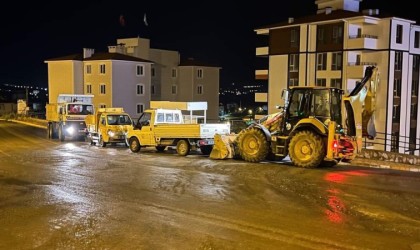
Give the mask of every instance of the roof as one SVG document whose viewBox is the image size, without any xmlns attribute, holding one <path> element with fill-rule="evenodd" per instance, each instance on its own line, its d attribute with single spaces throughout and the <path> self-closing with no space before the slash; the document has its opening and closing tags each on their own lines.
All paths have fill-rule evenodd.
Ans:
<svg viewBox="0 0 420 250">
<path fill-rule="evenodd" d="M 308 23 L 313 23 L 317 22 L 333 20 L 337 20 L 356 17 L 371 16 L 371 17 L 382 18 L 393 17 L 393 16 L 387 13 L 383 13 L 379 12 L 379 15 L 371 15 L 365 14 L 361 12 L 357 12 L 342 10 L 333 10 L 331 13 L 327 14 L 324 13 L 307 16 L 299 18 L 295 18 L 291 24 L 287 21 L 282 22 L 274 24 L 258 27 L 257 30 L 259 29 L 263 29 L 279 27 L 286 26 L 296 25 Z"/>
<path fill-rule="evenodd" d="M 211 67 L 220 67 L 212 64 L 199 61 L 198 61 L 193 58 L 189 58 L 186 60 L 181 61 L 179 66 L 194 66 Z"/>
<path fill-rule="evenodd" d="M 94 53 L 91 57 L 87 58 L 83 58 L 83 54 L 76 54 L 55 58 L 48 59 L 45 61 L 63 61 L 68 60 L 85 61 L 106 60 L 114 60 L 129 61 L 144 62 L 153 63 L 153 61 L 148 60 L 123 54 L 117 53 L 101 52 L 97 52 L 99 53 Z"/>
</svg>

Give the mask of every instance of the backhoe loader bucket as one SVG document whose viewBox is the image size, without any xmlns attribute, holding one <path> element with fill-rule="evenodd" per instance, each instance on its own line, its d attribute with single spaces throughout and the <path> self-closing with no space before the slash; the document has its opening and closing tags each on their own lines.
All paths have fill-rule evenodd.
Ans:
<svg viewBox="0 0 420 250">
<path fill-rule="evenodd" d="M 215 134 L 214 139 L 214 145 L 209 157 L 212 159 L 227 159 L 234 158 L 235 156 L 235 149 L 234 142 L 238 134 L 226 135 Z"/>
</svg>

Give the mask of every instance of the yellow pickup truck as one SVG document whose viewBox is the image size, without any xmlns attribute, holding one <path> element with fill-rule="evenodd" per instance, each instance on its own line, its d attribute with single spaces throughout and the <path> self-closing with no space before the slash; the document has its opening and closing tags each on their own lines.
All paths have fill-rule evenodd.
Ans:
<svg viewBox="0 0 420 250">
<path fill-rule="evenodd" d="M 154 147 L 160 152 L 164 151 L 169 146 L 175 146 L 178 154 L 182 156 L 188 155 L 191 149 L 200 149 L 202 154 L 208 155 L 211 153 L 214 143 L 214 134 L 230 134 L 230 124 L 218 123 L 205 123 L 205 115 L 198 118 L 191 115 L 184 115 L 181 109 L 189 111 L 193 111 L 187 106 L 193 106 L 197 109 L 206 109 L 207 103 L 164 102 L 152 102 L 151 107 L 157 107 L 146 110 L 139 118 L 135 126 L 127 132 L 127 143 L 132 152 L 138 152 L 143 147 Z M 160 107 L 170 107 L 168 108 L 158 108 Z"/>
<path fill-rule="evenodd" d="M 126 135 L 129 129 L 133 127 L 133 123 L 132 120 L 128 114 L 124 112 L 123 108 L 100 108 L 94 113 L 96 114 L 88 115 L 85 119 L 85 121 L 88 133 L 87 137 L 91 144 L 92 145 L 98 145 L 105 148 L 108 143 L 114 144 L 122 143 L 127 146 L 126 141 Z"/>
</svg>

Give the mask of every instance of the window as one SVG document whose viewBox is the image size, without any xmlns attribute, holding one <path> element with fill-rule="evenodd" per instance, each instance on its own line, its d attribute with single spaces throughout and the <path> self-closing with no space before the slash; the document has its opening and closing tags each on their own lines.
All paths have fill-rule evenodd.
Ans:
<svg viewBox="0 0 420 250">
<path fill-rule="evenodd" d="M 144 95 L 144 84 L 137 84 L 136 87 L 136 91 L 137 95 Z"/>
<path fill-rule="evenodd" d="M 332 64 L 331 69 L 334 70 L 341 70 L 342 68 L 342 52 L 335 52 L 337 53 L 332 53 Z"/>
<path fill-rule="evenodd" d="M 394 87 L 393 89 L 394 95 L 392 96 L 396 97 L 400 97 L 401 95 L 401 79 L 394 79 Z"/>
<path fill-rule="evenodd" d="M 319 53 L 317 56 L 317 70 L 326 70 L 326 68 L 327 54 L 325 53 Z"/>
<path fill-rule="evenodd" d="M 400 106 L 398 105 L 394 105 L 393 108 L 393 114 L 392 119 L 393 117 L 393 122 L 399 122 L 400 118 Z"/>
<path fill-rule="evenodd" d="M 391 137 L 391 152 L 398 152 L 399 148 L 399 134 L 398 132 L 394 132 Z"/>
<path fill-rule="evenodd" d="M 412 96 L 418 96 L 419 84 L 419 80 L 412 80 L 412 87 L 411 92 Z"/>
<path fill-rule="evenodd" d="M 402 59 L 403 55 L 401 51 L 396 51 L 395 54 L 395 66 L 394 70 L 396 70 L 401 71 L 402 67 Z"/>
<path fill-rule="evenodd" d="M 317 37 L 318 43 L 323 44 L 325 43 L 324 30 L 324 28 L 322 27 L 318 27 L 317 33 Z"/>
<path fill-rule="evenodd" d="M 106 106 L 107 105 L 103 104 L 98 105 L 101 107 L 99 108 L 106 108 Z"/>
<path fill-rule="evenodd" d="M 198 69 L 197 72 L 197 78 L 203 78 L 203 69 Z"/>
<path fill-rule="evenodd" d="M 86 74 L 91 74 L 92 73 L 92 69 L 91 71 L 92 68 L 91 65 L 86 65 Z"/>
<path fill-rule="evenodd" d="M 396 29 L 397 27 L 396 34 L 396 43 L 401 44 L 402 44 L 403 28 L 403 26 L 399 24 L 397 24 Z"/>
<path fill-rule="evenodd" d="M 105 74 L 106 73 L 106 69 L 105 64 L 100 64 L 100 74 Z"/>
<path fill-rule="evenodd" d="M 86 84 L 86 93 L 88 94 L 92 94 L 92 85 L 90 84 Z"/>
<path fill-rule="evenodd" d="M 420 33 L 419 31 L 415 31 L 414 34 L 414 48 L 420 48 Z"/>
<path fill-rule="evenodd" d="M 341 26 L 334 26 L 333 28 L 333 32 L 332 36 L 333 42 L 334 43 L 336 44 L 341 43 L 343 36 L 343 27 Z"/>
<path fill-rule="evenodd" d="M 299 62 L 299 54 L 291 54 L 289 57 L 289 72 L 298 72 Z"/>
<path fill-rule="evenodd" d="M 330 83 L 331 87 L 332 87 L 340 89 L 342 89 L 342 82 L 340 78 L 333 78 L 335 79 L 331 79 L 331 85 Z"/>
<path fill-rule="evenodd" d="M 197 94 L 199 95 L 203 94 L 203 85 L 198 85 L 197 88 Z"/>
<path fill-rule="evenodd" d="M 155 85 L 151 85 L 151 94 L 154 95 L 155 93 Z"/>
<path fill-rule="evenodd" d="M 414 118 L 414 120 L 417 116 L 417 107 L 418 107 L 417 103 L 413 103 L 412 105 L 411 103 L 411 107 L 410 114 L 411 118 Z"/>
<path fill-rule="evenodd" d="M 171 93 L 175 95 L 176 93 L 177 95 L 177 85 L 172 85 L 171 88 Z"/>
<path fill-rule="evenodd" d="M 100 94 L 106 94 L 106 85 L 104 84 L 100 84 Z"/>
<path fill-rule="evenodd" d="M 142 65 L 136 65 L 136 75 L 139 76 L 143 76 L 144 74 L 144 66 Z"/>
<path fill-rule="evenodd" d="M 291 47 L 298 47 L 299 35 L 299 30 L 295 29 L 292 29 L 291 32 L 290 43 Z"/>
<path fill-rule="evenodd" d="M 324 78 L 317 78 L 316 82 L 316 86 L 321 86 L 325 87 L 326 85 L 326 79 Z"/>
<path fill-rule="evenodd" d="M 299 86 L 298 79 L 299 78 L 290 78 L 289 81 L 289 86 Z"/>
<path fill-rule="evenodd" d="M 420 56 L 418 55 L 413 55 L 413 71 L 418 73 L 420 71 L 420 67 L 418 66 L 420 66 L 419 62 L 420 60 Z"/>
<path fill-rule="evenodd" d="M 172 77 L 175 78 L 177 77 L 177 70 L 178 69 L 174 68 L 172 70 Z"/>
<path fill-rule="evenodd" d="M 136 113 L 139 114 L 143 113 L 144 109 L 144 104 L 140 103 L 139 102 L 136 106 Z"/>
<path fill-rule="evenodd" d="M 151 76 L 154 77 L 155 77 L 155 69 L 153 66 L 151 69 Z"/>
</svg>

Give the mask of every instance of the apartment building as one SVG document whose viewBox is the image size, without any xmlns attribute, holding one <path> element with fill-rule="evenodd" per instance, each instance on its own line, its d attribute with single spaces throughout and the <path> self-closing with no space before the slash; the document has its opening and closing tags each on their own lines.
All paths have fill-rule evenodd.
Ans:
<svg viewBox="0 0 420 250">
<path fill-rule="evenodd" d="M 138 117 L 143 110 L 149 108 L 150 100 L 182 101 L 186 102 L 199 101 L 208 101 L 207 120 L 218 120 L 219 88 L 219 67 L 205 64 L 192 60 L 181 62 L 179 52 L 175 51 L 155 49 L 150 48 L 150 39 L 136 38 L 117 39 L 117 45 L 108 46 L 108 52 L 95 53 L 95 49 L 83 48 L 83 54 L 78 54 L 49 59 L 45 61 L 48 65 L 48 79 L 49 99 L 50 103 L 56 102 L 55 98 L 60 94 L 94 94 L 94 107 L 122 107 L 134 118 Z"/>
<path fill-rule="evenodd" d="M 318 9 L 316 14 L 299 18 L 290 17 L 287 21 L 254 29 L 258 37 L 266 37 L 267 46 L 255 48 L 258 60 L 267 60 L 268 68 L 260 68 L 255 71 L 256 79 L 266 81 L 268 85 L 268 93 L 259 93 L 255 95 L 256 102 L 267 102 L 269 114 L 275 112 L 275 106 L 282 103 L 281 96 L 281 90 L 290 86 L 328 86 L 341 88 L 348 92 L 355 87 L 356 82 L 363 78 L 365 68 L 370 65 L 374 65 L 378 67 L 380 74 L 380 81 L 376 103 L 376 129 L 381 140 L 377 139 L 372 147 L 376 149 L 409 154 L 419 155 L 420 135 L 420 127 L 416 125 L 419 115 L 419 92 L 420 28 L 414 20 L 410 20 L 384 13 L 377 9 L 360 10 L 359 0 L 316 0 Z"/>
</svg>

